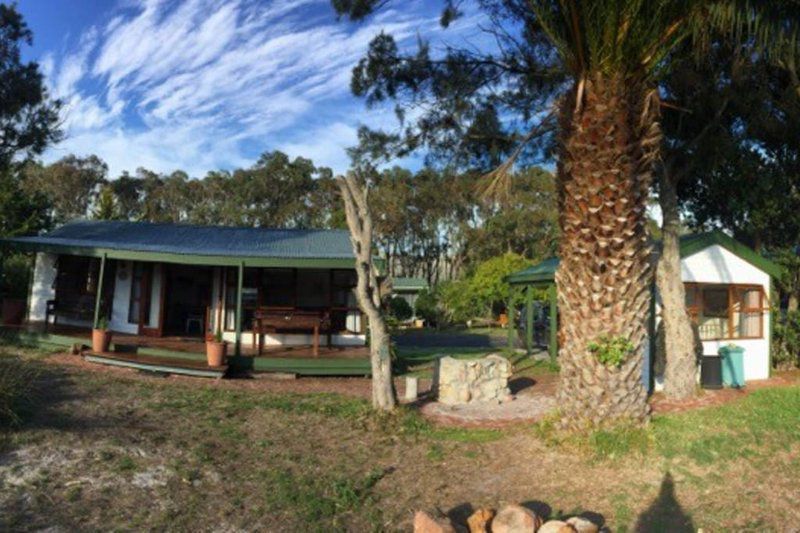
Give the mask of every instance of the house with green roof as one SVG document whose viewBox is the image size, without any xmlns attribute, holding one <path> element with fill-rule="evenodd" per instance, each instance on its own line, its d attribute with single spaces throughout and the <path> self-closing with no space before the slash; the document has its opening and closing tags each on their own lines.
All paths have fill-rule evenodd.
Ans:
<svg viewBox="0 0 800 533">
<path fill-rule="evenodd" d="M 101 322 L 107 322 L 117 345 L 132 344 L 135 352 L 204 359 L 204 338 L 219 333 L 230 345 L 234 363 L 261 370 L 277 370 L 296 373 L 368 374 L 365 325 L 353 291 L 356 281 L 354 257 L 348 231 L 336 230 L 251 228 L 112 221 L 81 221 L 70 222 L 44 235 L 2 240 L 3 247 L 35 254 L 35 265 L 27 305 L 27 315 L 23 335 L 45 342 L 68 342 L 82 338 Z"/>
<path fill-rule="evenodd" d="M 781 267 L 720 231 L 683 236 L 680 241 L 681 273 L 685 285 L 687 310 L 696 324 L 705 356 L 715 356 L 724 345 L 733 344 L 744 348 L 743 370 L 745 381 L 769 378 L 771 365 L 770 356 L 773 319 L 771 305 L 775 279 L 781 275 Z M 518 323 L 523 336 L 522 343 L 530 352 L 536 344 L 546 345 L 553 359 L 557 354 L 557 316 L 555 275 L 559 262 L 558 258 L 551 258 L 524 270 L 511 274 L 507 279 L 513 292 L 524 291 L 526 304 L 520 312 Z M 643 378 L 650 388 L 660 389 L 662 379 L 660 366 L 656 360 L 656 339 L 660 318 L 661 300 L 654 286 L 652 293 L 649 327 L 649 337 Z M 537 288 L 546 290 L 548 297 L 546 305 L 534 304 L 534 293 Z M 514 328 L 510 328 L 509 341 L 512 346 L 516 344 Z"/>
</svg>

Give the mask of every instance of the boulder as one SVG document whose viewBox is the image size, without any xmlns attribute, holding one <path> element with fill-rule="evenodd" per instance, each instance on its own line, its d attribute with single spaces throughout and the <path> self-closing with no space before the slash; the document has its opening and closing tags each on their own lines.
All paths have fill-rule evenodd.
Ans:
<svg viewBox="0 0 800 533">
<path fill-rule="evenodd" d="M 475 511 L 467 520 L 467 523 L 470 533 L 490 533 L 490 524 L 495 515 L 495 511 L 493 509 L 486 508 Z"/>
<path fill-rule="evenodd" d="M 490 524 L 492 533 L 533 533 L 537 531 L 542 523 L 542 519 L 531 510 L 519 505 L 508 505 L 499 511 Z"/>
<path fill-rule="evenodd" d="M 505 358 L 499 355 L 493 354 L 480 359 L 462 360 L 449 357 L 443 357 L 438 360 L 435 383 L 439 402 L 448 405 L 456 405 L 474 402 L 502 402 L 511 399 L 511 394 L 507 384 L 512 372 L 511 363 Z"/>
<path fill-rule="evenodd" d="M 564 521 L 556 520 L 550 520 L 542 525 L 537 533 L 575 533 L 576 531 L 573 526 Z"/>
<path fill-rule="evenodd" d="M 424 511 L 417 511 L 414 516 L 413 529 L 414 533 L 456 533 L 455 529 L 450 522 L 446 519 L 437 520 Z"/>
<path fill-rule="evenodd" d="M 599 533 L 599 526 L 593 522 L 583 517 L 577 516 L 569 518 L 566 522 L 568 525 L 572 526 L 577 533 Z"/>
</svg>

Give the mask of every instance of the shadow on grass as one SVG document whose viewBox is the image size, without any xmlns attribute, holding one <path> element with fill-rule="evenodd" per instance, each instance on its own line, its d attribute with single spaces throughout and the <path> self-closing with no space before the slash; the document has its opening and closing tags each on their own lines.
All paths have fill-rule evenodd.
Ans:
<svg viewBox="0 0 800 533">
<path fill-rule="evenodd" d="M 695 527 L 691 518 L 683 509 L 676 498 L 674 482 L 671 473 L 667 472 L 662 481 L 658 495 L 648 508 L 639 516 L 634 531 L 645 532 L 657 531 L 672 532 L 695 532 Z"/>
</svg>

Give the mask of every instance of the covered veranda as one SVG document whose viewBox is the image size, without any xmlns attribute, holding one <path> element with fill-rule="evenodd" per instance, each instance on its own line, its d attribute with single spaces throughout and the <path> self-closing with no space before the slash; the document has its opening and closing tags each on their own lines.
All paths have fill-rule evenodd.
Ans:
<svg viewBox="0 0 800 533">
<path fill-rule="evenodd" d="M 68 224 L 46 235 L 3 240 L 3 248 L 36 255 L 36 267 L 29 291 L 25 324 L 3 326 L 3 335 L 34 344 L 72 347 L 90 345 L 91 330 L 104 324 L 113 333 L 112 352 L 119 357 L 142 355 L 204 362 L 206 335 L 219 332 L 229 344 L 229 366 L 242 370 L 277 371 L 301 374 L 365 375 L 369 373 L 368 351 L 365 347 L 364 324 L 350 291 L 354 277 L 352 251 L 346 232 L 323 230 L 282 230 L 117 222 L 83 221 Z M 262 336 L 269 336 L 259 354 L 253 316 L 260 312 L 279 316 L 280 322 L 266 325 Z M 298 315 L 319 317 L 315 329 L 295 319 Z"/>
</svg>

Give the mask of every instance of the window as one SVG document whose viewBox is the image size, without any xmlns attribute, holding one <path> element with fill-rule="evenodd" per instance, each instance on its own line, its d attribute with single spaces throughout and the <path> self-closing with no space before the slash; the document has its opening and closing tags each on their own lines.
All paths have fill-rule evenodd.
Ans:
<svg viewBox="0 0 800 533">
<path fill-rule="evenodd" d="M 356 283 L 356 274 L 354 270 L 301 269 L 271 268 L 245 268 L 242 296 L 243 319 L 242 324 L 243 331 L 249 330 L 255 311 L 259 308 L 282 309 L 302 309 L 311 311 L 330 312 L 332 332 L 348 331 L 354 333 L 362 332 L 362 320 L 353 289 Z M 236 329 L 236 304 L 238 268 L 227 268 L 225 276 L 225 308 L 224 327 L 228 332 Z"/>
<path fill-rule="evenodd" d="M 686 283 L 686 307 L 692 318 L 698 325 L 701 340 L 744 339 L 763 338 L 763 314 L 766 308 L 762 286 L 719 285 Z"/>
</svg>

